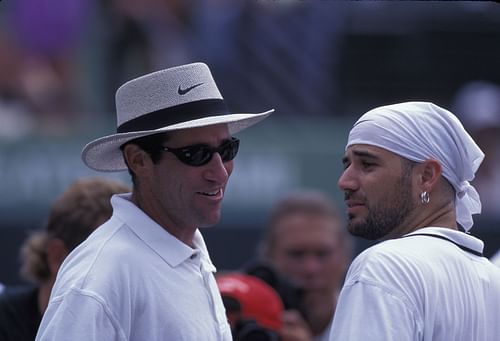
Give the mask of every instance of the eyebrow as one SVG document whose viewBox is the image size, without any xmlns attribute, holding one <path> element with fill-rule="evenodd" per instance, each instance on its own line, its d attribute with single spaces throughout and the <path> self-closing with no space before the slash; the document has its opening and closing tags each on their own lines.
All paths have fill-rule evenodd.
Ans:
<svg viewBox="0 0 500 341">
<path fill-rule="evenodd" d="M 361 150 L 355 150 L 351 153 L 353 153 L 353 155 L 358 157 L 367 159 L 378 160 L 380 159 L 380 157 L 370 152 Z M 346 156 L 345 155 L 342 159 L 343 164 L 345 164 L 348 162 L 349 158 Z"/>
</svg>

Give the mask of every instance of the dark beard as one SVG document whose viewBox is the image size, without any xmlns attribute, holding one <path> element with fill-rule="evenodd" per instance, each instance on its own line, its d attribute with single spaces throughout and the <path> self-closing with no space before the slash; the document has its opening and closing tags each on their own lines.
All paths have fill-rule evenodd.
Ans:
<svg viewBox="0 0 500 341">
<path fill-rule="evenodd" d="M 411 185 L 409 177 L 404 176 L 401 181 L 397 182 L 392 191 L 393 195 L 388 197 L 386 201 L 380 202 L 371 207 L 367 200 L 365 204 L 369 211 L 366 221 L 354 224 L 350 219 L 348 223 L 348 230 L 352 235 L 361 237 L 370 240 L 378 240 L 382 238 L 402 224 L 411 211 L 414 209 L 415 205 L 412 200 L 411 191 Z"/>
</svg>

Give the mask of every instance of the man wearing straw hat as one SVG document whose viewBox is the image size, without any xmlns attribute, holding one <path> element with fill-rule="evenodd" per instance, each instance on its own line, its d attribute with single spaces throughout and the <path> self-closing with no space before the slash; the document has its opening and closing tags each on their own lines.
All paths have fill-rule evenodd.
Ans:
<svg viewBox="0 0 500 341">
<path fill-rule="evenodd" d="M 482 255 L 483 242 L 468 233 L 473 224 L 472 215 L 481 212 L 481 203 L 478 193 L 470 183 L 485 155 L 451 112 L 429 102 L 406 102 L 376 108 L 363 115 L 350 131 L 344 158 L 344 171 L 337 183 L 345 195 L 348 217 L 348 230 L 354 235 L 381 242 L 364 251 L 352 262 L 339 298 L 329 340 L 342 340 L 497 341 L 500 336 L 500 270 Z"/>
<path fill-rule="evenodd" d="M 37 336 L 37 340 L 138 340 L 231 340 L 231 334 L 217 285 L 213 275 L 215 271 L 198 228 L 213 225 L 219 221 L 226 184 L 233 169 L 233 160 L 238 151 L 239 141 L 233 134 L 258 122 L 270 115 L 274 110 L 256 114 L 235 114 L 229 112 L 207 66 L 202 63 L 193 63 L 149 74 L 126 83 L 116 92 L 117 120 L 117 133 L 92 141 L 83 148 L 82 157 L 85 164 L 92 169 L 106 172 L 128 170 L 132 177 L 133 187 L 132 193 L 114 196 L 111 200 L 114 212 L 110 220 L 105 223 L 68 257 L 59 271 L 49 304 Z"/>
</svg>

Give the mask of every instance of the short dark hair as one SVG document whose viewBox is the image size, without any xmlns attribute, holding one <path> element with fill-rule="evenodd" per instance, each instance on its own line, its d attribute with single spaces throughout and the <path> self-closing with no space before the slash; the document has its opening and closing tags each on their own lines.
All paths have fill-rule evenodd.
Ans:
<svg viewBox="0 0 500 341">
<path fill-rule="evenodd" d="M 404 157 L 401 157 L 402 171 L 402 178 L 407 179 L 410 177 L 414 167 L 417 165 L 417 162 L 412 160 L 410 160 Z"/>
<path fill-rule="evenodd" d="M 127 142 L 120 146 L 121 151 L 123 152 L 126 146 L 133 143 L 150 155 L 151 159 L 154 164 L 158 163 L 161 157 L 162 151 L 162 144 L 169 140 L 169 134 L 165 132 L 150 135 L 131 140 Z M 125 165 L 127 165 L 128 171 L 132 178 L 132 181 L 135 186 L 136 180 L 135 175 L 129 166 L 124 156 Z"/>
</svg>

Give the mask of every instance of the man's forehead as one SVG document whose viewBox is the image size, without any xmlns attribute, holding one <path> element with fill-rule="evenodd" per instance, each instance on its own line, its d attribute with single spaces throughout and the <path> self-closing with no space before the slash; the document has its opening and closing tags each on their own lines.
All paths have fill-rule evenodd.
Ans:
<svg viewBox="0 0 500 341">
<path fill-rule="evenodd" d="M 373 145 L 363 144 L 353 144 L 348 147 L 346 151 L 345 155 L 349 157 L 360 157 L 381 158 L 385 159 L 390 158 L 399 158 L 402 157 L 384 148 Z"/>
</svg>

